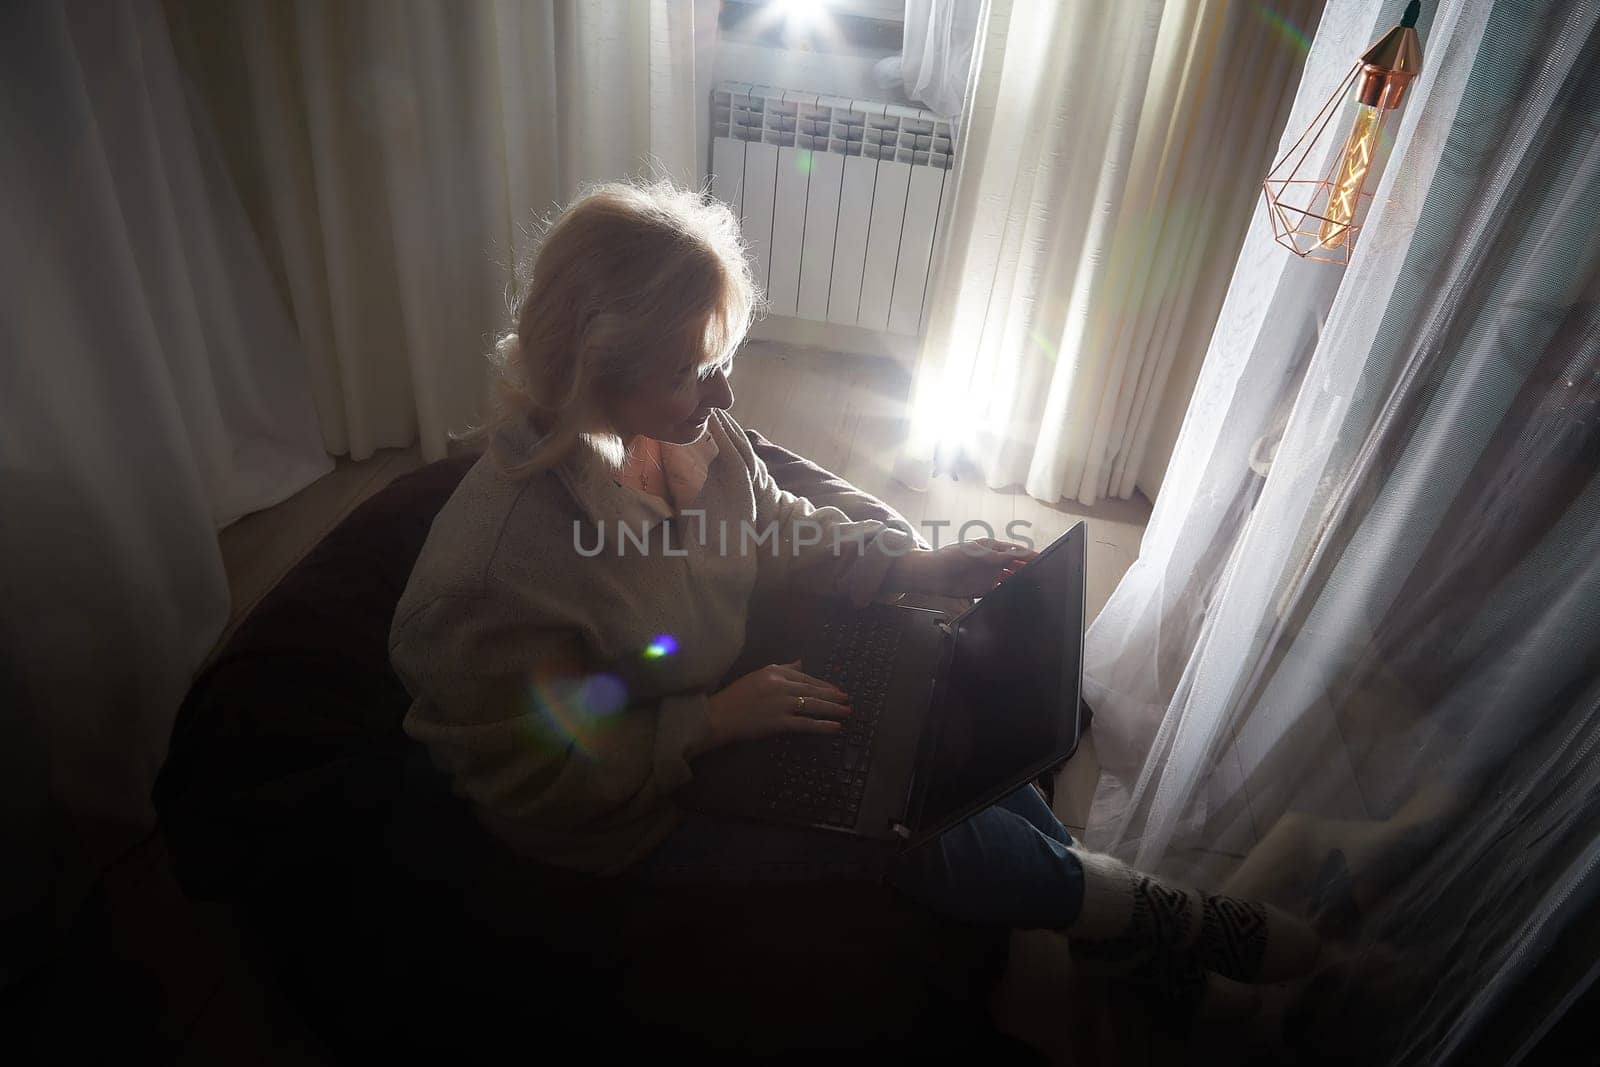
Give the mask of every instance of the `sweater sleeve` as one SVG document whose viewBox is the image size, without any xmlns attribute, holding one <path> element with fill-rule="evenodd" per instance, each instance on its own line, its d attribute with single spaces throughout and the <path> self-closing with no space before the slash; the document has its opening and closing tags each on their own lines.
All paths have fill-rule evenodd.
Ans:
<svg viewBox="0 0 1600 1067">
<path fill-rule="evenodd" d="M 809 500 L 780 488 L 741 432 L 733 435 L 751 472 L 756 518 L 750 548 L 757 560 L 757 591 L 769 591 L 803 583 L 807 588 L 825 590 L 844 597 L 859 608 L 873 601 L 895 559 L 917 549 L 915 536 L 877 520 L 852 521 L 844 511 L 832 506 L 818 508 Z M 764 542 L 756 543 L 755 537 L 770 534 Z"/>
<path fill-rule="evenodd" d="M 465 795 L 538 849 L 545 843 L 553 853 L 574 837 L 646 823 L 657 815 L 666 797 L 691 779 L 688 754 L 708 730 L 706 694 L 688 693 L 640 702 L 632 693 L 649 689 L 647 680 L 583 663 L 580 631 L 556 618 L 529 618 L 524 606 L 513 607 L 488 596 L 440 596 L 397 623 L 391 637 L 391 661 L 415 700 L 405 720 L 405 732 L 424 745 Z"/>
</svg>

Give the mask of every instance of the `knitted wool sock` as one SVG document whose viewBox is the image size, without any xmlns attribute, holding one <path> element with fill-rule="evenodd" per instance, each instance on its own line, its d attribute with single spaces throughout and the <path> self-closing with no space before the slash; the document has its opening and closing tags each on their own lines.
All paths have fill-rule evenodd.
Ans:
<svg viewBox="0 0 1600 1067">
<path fill-rule="evenodd" d="M 1130 973 L 1157 952 L 1193 953 L 1201 968 L 1239 982 L 1276 982 L 1310 972 L 1320 951 L 1320 939 L 1309 925 L 1268 904 L 1206 894 L 1163 883 L 1104 855 L 1074 848 L 1084 872 L 1084 901 L 1077 919 L 1064 931 L 1073 943 L 1074 957 Z"/>
</svg>

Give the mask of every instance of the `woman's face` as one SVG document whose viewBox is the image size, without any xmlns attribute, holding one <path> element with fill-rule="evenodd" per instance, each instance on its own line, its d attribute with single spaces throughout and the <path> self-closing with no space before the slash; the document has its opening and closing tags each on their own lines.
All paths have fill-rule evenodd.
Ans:
<svg viewBox="0 0 1600 1067">
<path fill-rule="evenodd" d="M 664 359 L 645 382 L 633 391 L 614 398 L 609 412 L 613 426 L 625 437 L 640 434 L 665 442 L 685 444 L 698 440 L 703 433 L 714 409 L 726 409 L 732 405 L 734 397 L 727 378 L 728 360 L 705 365 L 693 357 Z"/>
</svg>

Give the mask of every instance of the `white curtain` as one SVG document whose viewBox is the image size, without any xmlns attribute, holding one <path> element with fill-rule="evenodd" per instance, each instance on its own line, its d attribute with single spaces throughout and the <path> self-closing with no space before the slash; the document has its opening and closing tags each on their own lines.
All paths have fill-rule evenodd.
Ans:
<svg viewBox="0 0 1600 1067">
<path fill-rule="evenodd" d="M 1017 484 L 1044 501 L 1131 497 L 1173 362 L 1206 342 L 1225 291 L 1226 269 L 1238 245 L 1303 55 L 1301 34 L 1317 20 L 1318 0 L 1243 5 L 1216 0 L 1138 0 L 1122 3 L 1056 3 L 1043 0 L 992 0 L 983 27 L 952 213 L 914 387 L 911 431 L 896 468 L 900 480 L 920 488 L 934 468 L 967 455 L 994 488 Z"/>
<path fill-rule="evenodd" d="M 0 19 L 0 59 L 9 83 L 0 106 L 0 184 L 7 200 L 0 221 L 0 714 L 0 907 L 8 924 L 0 933 L 0 983 L 13 976 L 18 952 L 47 933 L 54 916 L 43 909 L 53 887 L 71 899 L 103 863 L 153 825 L 149 794 L 179 701 L 229 615 L 228 588 L 215 530 L 247 512 L 275 504 L 329 470 L 311 406 L 303 355 L 205 124 L 187 97 L 156 0 L 110 2 L 7 5 Z"/>
<path fill-rule="evenodd" d="M 580 183 L 654 172 L 695 182 L 696 122 L 702 108 L 694 97 L 693 4 L 688 0 L 353 0 L 337 4 L 314 0 L 178 0 L 174 30 L 229 141 L 229 160 L 273 263 L 311 362 L 313 392 L 327 450 L 361 459 L 379 448 L 420 444 L 425 459 L 444 456 L 450 432 L 468 428 L 483 413 L 491 335 L 505 324 L 514 266 L 528 253 L 537 220 L 575 193 Z"/>
<path fill-rule="evenodd" d="M 951 119 L 954 128 L 959 129 L 983 8 L 983 0 L 905 0 L 900 76 L 906 95 L 931 110 Z"/>
<path fill-rule="evenodd" d="M 1600 2 L 1444 0 L 1423 10 L 1424 72 L 1410 90 L 1361 240 L 1347 269 L 1298 260 L 1273 242 L 1264 211 L 1252 221 L 1141 555 L 1087 635 L 1085 671 L 1102 773 L 1088 838 L 1146 867 L 1276 900 L 1317 920 L 1332 945 L 1300 1022 L 1329 1061 L 1438 1064 L 1468 1046 L 1574 917 L 1597 902 L 1600 823 L 1600 529 L 1600 85 Z M 1291 143 L 1369 43 L 1401 17 L 1402 0 L 1364 0 L 1327 8 L 1282 143 Z"/>
</svg>

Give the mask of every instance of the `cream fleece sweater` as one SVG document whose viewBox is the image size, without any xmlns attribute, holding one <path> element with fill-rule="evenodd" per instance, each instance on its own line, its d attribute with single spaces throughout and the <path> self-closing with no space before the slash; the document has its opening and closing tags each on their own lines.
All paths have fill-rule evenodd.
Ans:
<svg viewBox="0 0 1600 1067">
<path fill-rule="evenodd" d="M 535 438 L 530 425 L 503 431 L 438 514 L 396 612 L 390 636 L 391 661 L 414 699 L 403 726 L 453 778 L 488 827 L 522 851 L 546 862 L 602 874 L 620 873 L 660 843 L 682 817 L 669 797 L 693 776 L 685 754 L 707 731 L 707 690 L 724 676 L 742 649 L 751 595 L 768 588 L 830 589 L 861 605 L 873 600 L 894 558 L 914 548 L 912 536 L 876 521 L 852 522 L 837 507 L 820 508 L 777 487 L 732 416 L 718 410 L 700 442 L 662 448 L 673 504 L 616 483 L 598 456 L 585 447 L 547 473 L 518 478 L 504 473 L 496 454 L 515 460 L 527 456 Z"/>
</svg>

